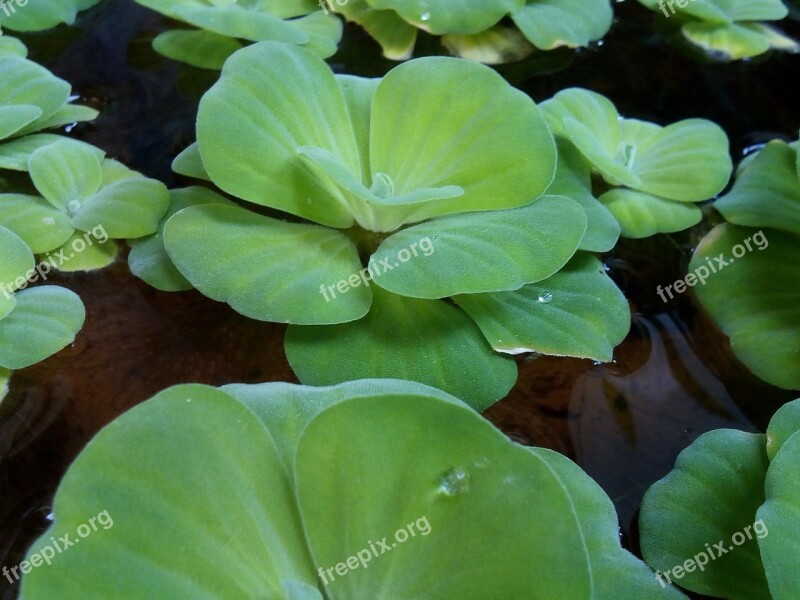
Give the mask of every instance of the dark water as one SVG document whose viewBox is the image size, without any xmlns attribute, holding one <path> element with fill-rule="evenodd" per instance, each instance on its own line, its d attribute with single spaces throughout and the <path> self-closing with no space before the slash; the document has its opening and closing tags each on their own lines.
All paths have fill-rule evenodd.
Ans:
<svg viewBox="0 0 800 600">
<path fill-rule="evenodd" d="M 508 398 L 488 411 L 487 416 L 518 442 L 557 449 L 577 461 L 610 495 L 618 509 L 625 543 L 636 551 L 636 515 L 645 488 L 670 470 L 677 454 L 703 432 L 722 427 L 761 431 L 778 406 L 796 396 L 759 382 L 733 356 L 724 337 L 688 294 L 664 305 L 654 290 L 683 276 L 693 247 L 716 219 L 710 211 L 707 220 L 689 232 L 637 241 L 622 241 L 604 262 L 631 302 L 634 318 L 630 335 L 616 351 L 614 364 L 597 365 L 585 360 L 546 358 L 519 360 L 520 379 Z M 53 280 L 79 293 L 87 306 L 87 323 L 74 344 L 52 359 L 15 374 L 10 395 L 0 406 L 0 565 L 19 564 L 30 541 L 46 526 L 52 495 L 67 466 L 96 431 L 118 415 L 167 386 L 189 381 L 219 385 L 232 382 L 296 381 L 283 355 L 283 326 L 250 321 L 194 292 L 171 294 L 157 292 L 130 276 L 124 261 L 99 273 L 60 276 Z M 710 64 L 691 57 L 655 32 L 653 13 L 630 1 L 614 5 L 619 18 L 601 46 L 579 52 L 557 51 L 499 69 L 513 83 L 540 101 L 569 86 L 589 87 L 610 97 L 624 115 L 666 123 L 689 117 L 711 118 L 728 131 L 736 158 L 748 147 L 776 136 L 796 138 L 800 119 L 799 56 L 777 55 L 733 64 Z M 130 166 L 175 187 L 189 183 L 169 171 L 172 158 L 194 139 L 194 118 L 199 97 L 215 79 L 215 74 L 179 65 L 156 55 L 149 46 L 154 35 L 170 25 L 165 19 L 126 0 L 107 0 L 81 17 L 77 27 L 24 36 L 33 58 L 70 82 L 83 101 L 103 111 L 97 122 L 76 127 L 70 134 L 97 145 Z M 394 64 L 380 58 L 379 48 L 359 29 L 348 26 L 342 51 L 331 61 L 337 71 L 380 76 Z M 0 599 L 16 598 L 16 590 L 0 577 Z M 436 52 L 436 41 L 423 38 L 419 53 Z M 797 36 L 800 32 L 797 20 L 784 29 Z"/>
</svg>

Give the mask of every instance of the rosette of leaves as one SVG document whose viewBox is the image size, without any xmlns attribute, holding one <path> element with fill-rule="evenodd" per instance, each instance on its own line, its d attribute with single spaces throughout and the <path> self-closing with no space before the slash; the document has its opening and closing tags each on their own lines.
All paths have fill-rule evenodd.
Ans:
<svg viewBox="0 0 800 600">
<path fill-rule="evenodd" d="M 166 187 L 158 181 L 147 178 L 112 159 L 105 157 L 102 151 L 89 145 L 62 138 L 32 151 L 28 160 L 28 170 L 33 184 L 40 195 L 9 193 L 0 194 L 0 225 L 14 232 L 36 254 L 53 268 L 63 271 L 81 271 L 102 268 L 114 261 L 118 252 L 117 239 L 145 237 L 157 231 L 159 221 L 167 210 L 169 201 Z"/>
<path fill-rule="evenodd" d="M 35 256 L 30 247 L 22 237 L 15 232 L 15 228 L 6 226 L 8 221 L 5 202 L 0 198 L 0 400 L 6 394 L 8 381 L 12 371 L 30 366 L 51 356 L 71 343 L 82 326 L 85 318 L 85 309 L 79 297 L 69 290 L 57 286 L 47 285 L 26 289 L 30 280 L 37 276 Z M 42 227 L 41 223 L 31 223 L 30 227 Z"/>
<path fill-rule="evenodd" d="M 603 37 L 611 26 L 613 14 L 609 0 L 487 0 L 455 3 L 448 0 L 322 0 L 330 9 L 340 13 L 348 20 L 358 23 L 380 44 L 386 57 L 395 60 L 404 60 L 412 57 L 418 30 L 443 36 L 442 41 L 456 55 L 492 64 L 517 60 L 531 53 L 534 49 L 549 50 L 560 47 L 582 47 Z M 507 16 L 515 27 L 499 24 Z"/>
<path fill-rule="evenodd" d="M 404 381 L 370 380 L 325 389 L 279 384 L 212 386 L 184 385 L 169 389 L 122 416 L 99 433 L 69 468 L 54 499 L 54 523 L 29 550 L 28 563 L 55 539 L 75 539 L 78 527 L 103 510 L 103 525 L 51 561 L 48 568 L 32 569 L 23 578 L 21 598 L 204 598 L 405 599 L 564 598 L 676 599 L 685 597 L 673 588 L 661 588 L 646 565 L 619 546 L 617 519 L 611 502 L 598 485 L 568 459 L 550 450 L 518 446 L 457 399 L 434 389 Z"/>
<path fill-rule="evenodd" d="M 24 148 L 29 150 L 60 138 L 51 134 L 40 134 L 13 145 L 12 141 L 46 129 L 56 128 L 70 123 L 95 119 L 98 112 L 88 107 L 70 103 L 71 86 L 43 67 L 24 58 L 25 48 L 13 42 L 9 45 L 2 42 L 7 39 L 4 35 L 0 40 L 0 48 L 6 48 L 6 53 L 0 52 L 0 80 L 3 84 L 0 88 L 0 168 L 24 170 L 25 159 L 20 157 L 20 150 Z"/>
<path fill-rule="evenodd" d="M 339 19 L 323 11 L 315 0 L 136 0 L 139 4 L 197 28 L 169 30 L 158 35 L 153 42 L 154 50 L 167 57 L 200 68 L 219 70 L 230 55 L 252 42 L 273 41 L 302 46 L 327 59 L 336 52 L 342 33 L 342 24 Z"/>
<path fill-rule="evenodd" d="M 706 433 L 680 454 L 672 472 L 649 489 L 644 498 L 640 519 L 642 551 L 647 562 L 662 573 L 674 573 L 674 566 L 685 565 L 672 582 L 685 588 L 705 595 L 733 600 L 793 600 L 800 597 L 800 580 L 797 576 L 800 560 L 797 548 L 797 533 L 800 528 L 800 426 L 800 399 L 781 407 L 772 419 L 765 435 L 726 429 Z M 706 562 L 702 569 L 685 564 L 690 560 L 697 561 Z M 707 555 L 707 560 L 699 556 L 702 551 Z"/>
<path fill-rule="evenodd" d="M 14 31 L 27 32 L 42 31 L 63 24 L 71 25 L 75 22 L 78 12 L 95 6 L 101 0 L 29 0 L 23 4 L 16 0 L 7 0 L 4 7 L 0 7 L 0 25 Z"/>
<path fill-rule="evenodd" d="M 719 265 L 703 286 L 694 288 L 697 298 L 729 337 L 733 352 L 754 374 L 774 385 L 789 389 L 800 389 L 800 266 L 797 259 L 800 242 L 800 161 L 796 144 L 772 141 L 742 167 L 730 192 L 715 202 L 714 206 L 728 222 L 714 228 L 698 245 L 689 267 L 690 272 L 708 263 Z M 761 243 L 756 246 L 750 241 L 754 237 Z"/>
<path fill-rule="evenodd" d="M 796 52 L 800 49 L 800 45 L 794 40 L 765 22 L 777 21 L 787 17 L 788 11 L 782 0 L 639 0 L 643 5 L 662 14 L 664 18 L 674 20 L 687 40 L 713 55 L 728 60 L 735 60 L 757 56 L 773 49 Z"/>
<path fill-rule="evenodd" d="M 702 214 L 696 203 L 712 198 L 724 189 L 730 178 L 732 166 L 727 135 L 718 125 L 704 119 L 688 119 L 663 127 L 656 124 L 635 119 L 622 118 L 611 101 L 599 94 L 585 89 L 571 88 L 558 93 L 553 98 L 542 103 L 542 110 L 556 137 L 570 145 L 583 160 L 571 162 L 572 173 L 579 175 L 586 168 L 598 178 L 593 188 L 601 202 L 619 222 L 622 237 L 643 238 L 658 233 L 676 232 L 693 226 L 701 220 Z"/>
<path fill-rule="evenodd" d="M 303 383 L 325 385 L 376 376 L 409 379 L 447 389 L 482 408 L 504 396 L 516 380 L 516 365 L 509 355 L 533 352 L 611 360 L 613 347 L 625 337 L 631 319 L 626 301 L 595 258 L 581 250 L 587 228 L 587 216 L 580 204 L 563 196 L 541 196 L 552 181 L 556 158 L 554 141 L 536 105 L 488 67 L 453 58 L 426 58 L 402 64 L 380 80 L 334 75 L 321 59 L 297 47 L 265 42 L 240 51 L 227 62 L 219 82 L 202 98 L 198 119 L 198 145 L 178 158 L 177 170 L 208 178 L 226 193 L 249 204 L 244 207 L 195 188 L 173 193 L 173 208 L 161 234 L 134 247 L 132 270 L 163 290 L 191 287 L 251 318 L 290 324 L 285 344 L 288 360 Z M 182 277 L 165 265 L 164 248 Z"/>
</svg>

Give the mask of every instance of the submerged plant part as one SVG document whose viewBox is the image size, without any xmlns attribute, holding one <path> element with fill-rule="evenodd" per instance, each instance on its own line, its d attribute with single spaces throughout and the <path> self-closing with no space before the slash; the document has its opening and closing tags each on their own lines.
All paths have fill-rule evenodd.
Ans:
<svg viewBox="0 0 800 600">
<path fill-rule="evenodd" d="M 279 383 L 214 387 L 187 385 L 172 388 L 128 412 L 98 434 L 68 470 L 55 497 L 53 524 L 29 550 L 28 563 L 54 552 L 53 540 L 74 539 L 87 519 L 101 508 L 107 513 L 103 526 L 62 552 L 45 568 L 35 568 L 23 577 L 21 599 L 112 597 L 118 599 L 210 597 L 374 600 L 378 598 L 474 599 L 495 598 L 617 598 L 624 600 L 685 598 L 677 589 L 661 587 L 643 563 L 620 547 L 614 507 L 601 488 L 565 457 L 551 450 L 518 446 L 458 400 L 434 389 L 404 381 L 371 380 L 318 389 Z M 453 565 L 470 564 L 469 573 Z"/>
<path fill-rule="evenodd" d="M 332 7 L 350 21 L 358 23 L 381 45 L 387 59 L 404 60 L 412 56 L 418 29 L 442 36 L 443 44 L 457 55 L 492 64 L 506 62 L 524 57 L 534 49 L 549 50 L 560 47 L 581 47 L 603 37 L 610 28 L 613 16 L 610 2 L 606 0 L 491 0 L 453 3 L 449 0 L 349 0 Z M 501 20 L 509 16 L 516 28 L 500 25 Z"/>
<path fill-rule="evenodd" d="M 645 558 L 662 579 L 670 575 L 673 583 L 701 594 L 732 600 L 751 600 L 755 598 L 793 600 L 800 597 L 800 580 L 797 576 L 800 559 L 797 552 L 797 532 L 800 527 L 800 475 L 796 466 L 800 463 L 800 399 L 781 407 L 772 419 L 765 435 L 723 429 L 704 434 L 679 456 L 672 472 L 650 488 L 644 498 L 640 520 L 642 550 Z"/>
<path fill-rule="evenodd" d="M 739 169 L 736 182 L 730 192 L 715 202 L 714 206 L 728 222 L 713 229 L 698 245 L 689 268 L 693 270 L 704 264 L 708 258 L 719 257 L 727 264 L 710 277 L 705 285 L 694 289 L 698 298 L 730 340 L 732 351 L 756 375 L 774 385 L 789 389 L 800 389 L 800 265 L 796 259 L 797 250 L 800 245 L 800 161 L 797 143 L 789 145 L 780 141 L 772 141 Z M 747 247 L 746 240 L 755 237 L 764 240 L 756 253 Z"/>
<path fill-rule="evenodd" d="M 782 0 L 638 0 L 642 4 L 662 14 L 664 18 L 673 19 L 686 39 L 715 56 L 721 56 L 728 60 L 737 60 L 756 56 L 773 49 L 796 52 L 800 49 L 800 44 L 765 22 L 777 21 L 787 17 L 788 11 Z"/>
<path fill-rule="evenodd" d="M 71 25 L 75 22 L 78 12 L 95 6 L 101 0 L 3 0 L 0 4 L 0 25 L 14 31 L 27 32 L 47 30 L 61 24 Z"/>
<path fill-rule="evenodd" d="M 264 41 L 273 41 L 302 46 L 325 58 L 332 56 L 336 51 L 342 34 L 342 25 L 339 19 L 322 11 L 319 4 L 313 0 L 135 0 L 141 5 L 198 28 L 173 30 L 159 34 L 153 42 L 154 49 L 166 57 L 201 68 L 219 70 L 229 56 L 249 43 Z"/>
<path fill-rule="evenodd" d="M 592 172 L 600 176 L 605 184 L 598 199 L 619 222 L 622 237 L 643 238 L 654 234 L 679 231 L 699 223 L 702 214 L 696 203 L 712 198 L 724 189 L 730 178 L 732 167 L 727 136 L 722 129 L 710 121 L 699 119 L 684 120 L 665 127 L 639 120 L 622 118 L 611 101 L 599 94 L 584 89 L 572 88 L 558 93 L 551 99 L 542 103 L 542 109 L 555 135 L 575 149 Z M 575 159 L 567 167 L 573 178 L 580 177 L 582 166 Z"/>
<path fill-rule="evenodd" d="M 516 378 L 515 362 L 505 355 L 532 351 L 607 360 L 630 328 L 628 304 L 595 258 L 583 253 L 588 219 L 580 204 L 564 196 L 541 196 L 552 181 L 556 158 L 555 143 L 536 105 L 487 67 L 452 58 L 426 58 L 400 65 L 380 81 L 332 74 L 323 61 L 303 49 L 267 42 L 240 51 L 228 61 L 219 82 L 202 98 L 198 119 L 198 144 L 176 160 L 177 170 L 204 176 L 236 198 L 294 215 L 291 222 L 260 214 L 195 189 L 174 193 L 172 215 L 163 228 L 163 245 L 186 283 L 166 267 L 158 236 L 134 250 L 132 268 L 161 289 L 183 289 L 187 283 L 251 318 L 290 324 L 286 340 L 287 357 L 303 383 L 324 385 L 377 376 L 410 379 L 446 389 L 483 408 L 506 394 Z M 453 297 L 463 309 L 442 300 Z"/>
</svg>

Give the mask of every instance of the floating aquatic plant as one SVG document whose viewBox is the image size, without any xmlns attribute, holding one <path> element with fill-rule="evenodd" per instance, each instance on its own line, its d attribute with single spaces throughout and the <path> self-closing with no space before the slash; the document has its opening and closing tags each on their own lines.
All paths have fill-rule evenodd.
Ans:
<svg viewBox="0 0 800 600">
<path fill-rule="evenodd" d="M 409 382 L 372 380 L 319 389 L 279 383 L 212 387 L 191 384 L 171 388 L 117 419 L 90 442 L 65 475 L 54 500 L 54 523 L 30 549 L 20 597 L 25 600 L 52 598 L 207 598 L 404 599 L 567 598 L 676 599 L 685 597 L 674 588 L 662 588 L 642 562 L 620 547 L 615 509 L 601 488 L 565 457 L 548 449 L 519 447 L 463 403 L 437 390 Z M 73 539 L 86 519 L 101 510 L 107 512 L 106 525 L 57 555 L 52 542 Z M 47 567 L 29 569 L 34 560 L 54 554 Z"/>
<path fill-rule="evenodd" d="M 710 432 L 701 436 L 677 458 L 674 471 L 650 488 L 644 498 L 640 519 L 642 551 L 647 562 L 661 574 L 671 575 L 674 583 L 701 594 L 732 600 L 751 600 L 755 598 L 793 600 L 800 597 L 800 580 L 797 576 L 798 560 L 796 533 L 800 527 L 800 477 L 797 467 L 800 462 L 800 399 L 783 406 L 773 417 L 765 435 L 725 429 Z M 702 567 L 682 566 L 691 561 L 703 563 Z M 676 565 L 680 570 L 676 578 L 674 573 Z"/>
<path fill-rule="evenodd" d="M 269 40 L 303 46 L 325 59 L 335 53 L 342 34 L 342 25 L 339 19 L 322 11 L 319 4 L 313 0 L 135 0 L 142 5 L 197 28 L 172 30 L 159 34 L 153 42 L 154 49 L 164 56 L 202 68 L 219 70 L 229 56 L 249 43 Z"/>
<path fill-rule="evenodd" d="M 580 47 L 602 38 L 611 26 L 613 14 L 609 0 L 491 0 L 455 3 L 445 0 L 321 0 L 331 9 L 342 14 L 345 18 L 362 26 L 382 47 L 386 57 L 397 60 L 411 58 L 419 29 L 441 36 L 444 44 L 456 55 L 494 64 L 522 58 L 534 49 L 549 50 L 560 47 Z M 514 23 L 515 29 L 499 23 L 507 16 Z"/>
<path fill-rule="evenodd" d="M 689 119 L 663 127 L 653 123 L 621 117 L 612 102 L 603 96 L 585 89 L 572 88 L 560 92 L 551 99 L 542 103 L 542 110 L 556 137 L 571 145 L 580 155 L 584 161 L 573 160 L 568 167 L 573 177 L 582 177 L 585 183 L 588 176 L 581 170 L 587 168 L 602 178 L 604 185 L 599 187 L 599 200 L 618 221 L 623 237 L 640 238 L 655 234 L 682 230 L 698 223 L 703 215 L 696 203 L 715 197 L 728 184 L 732 169 L 727 136 L 719 126 L 704 119 Z"/>
<path fill-rule="evenodd" d="M 412 379 L 457 393 L 483 408 L 505 395 L 517 376 L 512 354 L 533 352 L 611 360 L 613 348 L 627 334 L 630 318 L 627 302 L 596 259 L 583 251 L 606 246 L 596 214 L 589 219 L 581 204 L 564 196 L 541 196 L 553 179 L 556 157 L 555 143 L 536 105 L 487 67 L 452 58 L 422 58 L 397 67 L 381 80 L 333 75 L 321 59 L 300 48 L 267 42 L 240 51 L 229 60 L 218 83 L 202 99 L 198 119 L 198 143 L 176 160 L 176 170 L 210 179 L 227 193 L 250 204 L 282 211 L 269 217 L 196 188 L 173 193 L 173 207 L 161 235 L 134 246 L 131 268 L 160 289 L 185 289 L 189 284 L 251 318 L 290 324 L 286 340 L 287 357 L 303 383 L 324 385 L 377 376 Z M 164 247 L 179 274 L 166 265 Z"/>
<path fill-rule="evenodd" d="M 735 60 L 757 56 L 773 49 L 796 52 L 800 49 L 800 44 L 765 22 L 779 21 L 788 15 L 788 9 L 781 0 L 638 0 L 652 10 L 656 10 L 666 18 L 673 19 L 686 39 L 715 56 L 723 57 L 728 60 Z"/>
<path fill-rule="evenodd" d="M 694 270 L 714 257 L 721 257 L 726 266 L 709 277 L 705 285 L 695 288 L 696 296 L 730 339 L 731 347 L 736 356 L 758 376 L 774 385 L 789 389 L 800 389 L 800 265 L 796 259 L 797 250 L 800 245 L 800 162 L 796 145 L 773 140 L 739 169 L 735 184 L 730 192 L 715 202 L 714 206 L 728 222 L 717 226 L 698 245 L 689 268 Z M 759 232 L 767 243 L 757 251 L 746 248 L 743 244 Z"/>
<path fill-rule="evenodd" d="M 101 0 L 7 0 L 0 5 L 0 25 L 14 31 L 27 32 L 47 30 L 60 24 L 70 25 L 75 22 L 78 12 L 95 6 Z"/>
</svg>

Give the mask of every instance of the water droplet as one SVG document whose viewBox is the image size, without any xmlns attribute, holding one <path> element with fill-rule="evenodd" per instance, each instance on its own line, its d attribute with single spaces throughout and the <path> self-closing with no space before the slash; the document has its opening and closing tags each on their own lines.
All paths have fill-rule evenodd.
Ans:
<svg viewBox="0 0 800 600">
<path fill-rule="evenodd" d="M 489 467 L 491 463 L 490 464 L 490 459 L 487 457 L 482 457 L 474 461 L 474 466 L 477 468 L 484 469 Z"/>
<path fill-rule="evenodd" d="M 553 298 L 553 294 L 549 292 L 544 292 L 539 295 L 538 300 L 541 303 L 549 303 Z"/>
<path fill-rule="evenodd" d="M 421 14 L 420 19 L 424 22 L 426 22 L 430 20 L 431 16 L 432 15 L 428 12 Z"/>
<path fill-rule="evenodd" d="M 42 222 L 46 225 L 50 226 L 55 225 L 55 219 L 51 217 L 43 217 Z"/>
<path fill-rule="evenodd" d="M 470 475 L 466 470 L 459 468 L 453 468 L 445 474 L 442 478 L 439 490 L 441 494 L 449 496 L 454 496 L 468 492 Z"/>
<path fill-rule="evenodd" d="M 76 213 L 81 207 L 81 203 L 77 200 L 71 200 L 68 204 L 68 209 L 70 213 Z"/>
</svg>

